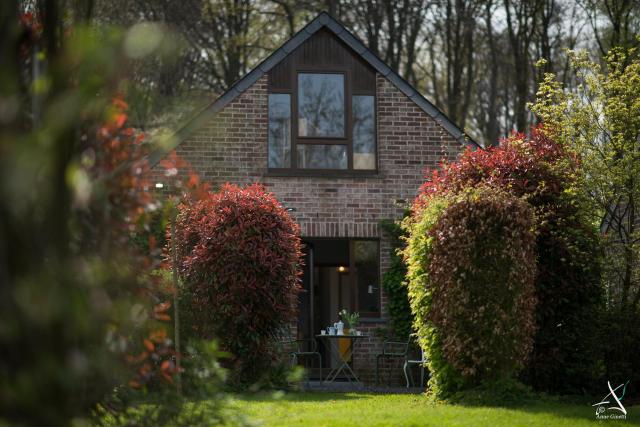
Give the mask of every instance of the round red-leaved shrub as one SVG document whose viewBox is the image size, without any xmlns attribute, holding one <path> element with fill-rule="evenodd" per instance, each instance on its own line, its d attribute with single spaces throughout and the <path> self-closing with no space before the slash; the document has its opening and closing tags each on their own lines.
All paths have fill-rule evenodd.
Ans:
<svg viewBox="0 0 640 427">
<path fill-rule="evenodd" d="M 179 271 L 184 287 L 185 322 L 190 329 L 185 331 L 187 336 L 195 334 L 198 338 L 217 338 L 222 350 L 231 353 L 232 380 L 245 383 L 255 382 L 268 372 L 272 359 L 270 342 L 279 329 L 295 319 L 301 259 L 301 246 L 299 227 L 276 199 L 261 186 L 256 184 L 243 188 L 225 183 L 220 191 L 193 203 L 180 206 L 176 226 Z"/>
</svg>

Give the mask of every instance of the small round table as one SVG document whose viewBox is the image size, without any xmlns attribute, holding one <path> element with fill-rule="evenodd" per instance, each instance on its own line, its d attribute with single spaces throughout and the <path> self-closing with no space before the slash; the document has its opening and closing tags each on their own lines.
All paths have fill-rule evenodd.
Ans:
<svg viewBox="0 0 640 427">
<path fill-rule="evenodd" d="M 338 375 L 342 372 L 350 382 L 361 382 L 353 370 L 349 365 L 348 361 L 352 358 L 354 350 L 354 341 L 358 339 L 367 338 L 369 337 L 366 335 L 339 335 L 319 334 L 315 337 L 326 343 L 331 353 L 337 355 L 337 359 L 341 362 L 337 368 L 333 368 L 326 377 L 325 381 L 332 382 L 336 379 Z M 341 354 L 337 339 L 349 339 L 349 345 L 345 354 Z"/>
</svg>

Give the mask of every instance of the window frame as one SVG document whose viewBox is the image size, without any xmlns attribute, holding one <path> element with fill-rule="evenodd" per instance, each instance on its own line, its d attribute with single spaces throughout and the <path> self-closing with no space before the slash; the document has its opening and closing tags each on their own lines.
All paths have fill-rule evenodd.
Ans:
<svg viewBox="0 0 640 427">
<path fill-rule="evenodd" d="M 287 168 L 271 168 L 267 166 L 268 174 L 279 176 L 358 176 L 377 175 L 379 166 L 378 160 L 377 103 L 377 97 L 376 90 L 354 90 L 352 82 L 353 73 L 349 68 L 337 66 L 319 66 L 297 66 L 292 73 L 292 89 L 268 89 L 268 95 L 275 94 L 289 94 L 291 105 L 291 166 Z M 345 114 L 344 121 L 345 131 L 343 137 L 317 137 L 299 136 L 299 123 L 298 100 L 299 93 L 298 84 L 300 74 L 342 74 L 344 81 L 344 92 Z M 374 100 L 373 105 L 374 125 L 375 169 L 353 169 L 353 162 L 353 96 L 373 96 Z M 316 145 L 346 145 L 347 153 L 347 169 L 318 168 L 298 168 L 297 144 Z M 267 140 L 267 155 L 269 149 Z"/>
</svg>

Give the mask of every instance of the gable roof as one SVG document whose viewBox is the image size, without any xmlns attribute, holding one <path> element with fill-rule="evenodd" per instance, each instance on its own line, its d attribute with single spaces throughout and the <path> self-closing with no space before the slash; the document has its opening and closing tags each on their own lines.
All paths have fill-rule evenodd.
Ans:
<svg viewBox="0 0 640 427">
<path fill-rule="evenodd" d="M 288 54 L 292 52 L 322 28 L 326 28 L 359 55 L 364 61 L 370 65 L 379 73 L 385 77 L 428 115 L 436 121 L 458 141 L 462 144 L 479 148 L 483 148 L 467 135 L 441 111 L 423 96 L 412 86 L 389 67 L 372 52 L 355 36 L 326 12 L 322 12 L 299 31 L 290 39 L 234 84 L 223 94 L 191 119 L 173 135 L 172 143 L 168 146 L 157 150 L 150 154 L 149 161 L 151 165 L 155 165 L 168 152 L 175 148 L 196 130 L 209 121 L 212 117 L 245 91 L 283 60 Z"/>
</svg>

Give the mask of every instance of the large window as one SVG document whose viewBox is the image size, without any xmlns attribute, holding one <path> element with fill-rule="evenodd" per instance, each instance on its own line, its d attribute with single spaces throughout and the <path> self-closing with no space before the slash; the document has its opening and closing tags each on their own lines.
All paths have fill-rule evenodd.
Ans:
<svg viewBox="0 0 640 427">
<path fill-rule="evenodd" d="M 334 137 L 339 138 L 344 137 L 345 120 L 344 87 L 344 74 L 322 74 L 300 73 L 298 77 L 298 136 L 303 137 Z"/>
<path fill-rule="evenodd" d="M 374 89 L 356 89 L 348 71 L 334 72 L 297 71 L 292 73 L 292 85 L 283 93 L 269 93 L 269 113 L 268 166 L 272 171 L 282 171 L 295 170 L 308 173 L 338 171 L 351 171 L 355 173 L 371 172 L 377 170 L 376 147 L 376 122 Z"/>
</svg>

